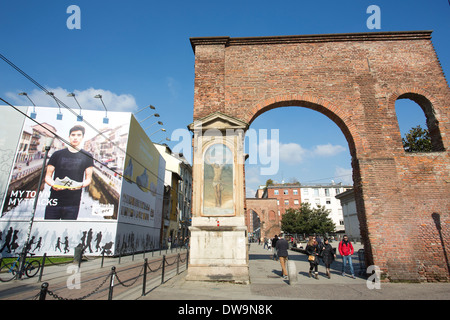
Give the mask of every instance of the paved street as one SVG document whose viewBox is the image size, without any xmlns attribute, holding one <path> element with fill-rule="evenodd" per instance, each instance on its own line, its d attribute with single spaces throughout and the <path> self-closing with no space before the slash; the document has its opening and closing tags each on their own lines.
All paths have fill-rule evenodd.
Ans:
<svg viewBox="0 0 450 320">
<path fill-rule="evenodd" d="M 341 276 L 341 257 L 337 254 L 337 260 L 332 264 L 331 279 L 325 278 L 325 269 L 323 265 L 319 265 L 319 280 L 308 277 L 309 263 L 305 254 L 289 250 L 289 259 L 295 262 L 298 278 L 297 283 L 291 284 L 281 277 L 280 262 L 271 260 L 271 252 L 256 244 L 251 244 L 249 259 L 250 279 L 251 283 L 247 285 L 226 283 L 185 281 L 185 273 L 180 274 L 139 299 L 151 300 L 166 299 L 209 300 L 213 299 L 220 300 L 289 300 L 293 299 L 334 300 L 348 299 L 353 300 L 409 300 L 413 299 L 426 300 L 450 300 L 450 283 L 381 283 L 381 289 L 368 289 L 365 278 L 356 274 L 356 280 L 352 279 L 349 275 Z M 353 260 L 356 273 L 359 271 L 356 253 Z M 362 246 L 355 244 L 355 252 Z M 332 246 L 337 247 L 338 242 L 333 242 Z"/>
<path fill-rule="evenodd" d="M 369 289 L 365 278 L 358 274 L 359 262 L 355 253 L 353 262 L 357 279 L 341 275 L 341 260 L 339 254 L 337 260 L 333 263 L 331 280 L 325 277 L 325 269 L 323 265 L 319 265 L 319 281 L 308 276 L 309 263 L 305 254 L 289 250 L 289 259 L 295 263 L 297 282 L 291 283 L 281 277 L 280 263 L 271 259 L 273 253 L 256 244 L 250 244 L 250 284 L 235 284 L 223 282 L 208 282 L 186 281 L 185 263 L 179 263 L 179 272 L 176 276 L 176 258 L 179 252 L 167 253 L 167 264 L 165 272 L 165 281 L 161 285 L 161 255 L 148 253 L 149 267 L 146 285 L 146 295 L 142 297 L 143 254 L 136 255 L 133 261 L 131 256 L 123 257 L 120 264 L 117 257 L 106 259 L 104 267 L 100 268 L 101 259 L 93 259 L 82 263 L 79 289 L 68 289 L 68 284 L 74 284 L 74 273 L 70 271 L 75 265 L 55 266 L 47 266 L 42 280 L 49 283 L 49 290 L 60 297 L 74 299 L 89 295 L 85 300 L 106 300 L 108 296 L 111 267 L 116 267 L 118 277 L 114 279 L 113 300 L 120 300 L 305 300 L 340 300 L 344 299 L 359 300 L 450 300 L 450 283 L 380 283 L 381 289 Z M 31 279 L 17 280 L 0 284 L 0 300 L 30 300 L 36 298 L 42 283 L 37 283 L 37 276 Z M 181 259 L 185 259 L 185 249 L 180 254 Z M 355 252 L 362 246 L 355 244 Z M 47 296 L 47 300 L 54 300 L 53 296 Z M 335 241 L 333 248 L 338 245 Z"/>
</svg>

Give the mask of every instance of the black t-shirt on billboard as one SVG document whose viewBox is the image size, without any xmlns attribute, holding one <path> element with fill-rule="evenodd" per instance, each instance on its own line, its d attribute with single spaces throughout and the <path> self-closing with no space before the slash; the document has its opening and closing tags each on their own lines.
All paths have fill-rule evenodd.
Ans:
<svg viewBox="0 0 450 320">
<path fill-rule="evenodd" d="M 54 166 L 55 168 L 53 179 L 54 181 L 58 178 L 61 180 L 65 179 L 66 177 L 77 182 L 83 182 L 85 170 L 88 168 L 93 166 L 93 160 L 91 154 L 84 150 L 73 153 L 67 149 L 63 149 L 55 152 L 51 157 L 48 164 Z M 57 200 L 56 206 L 76 206 L 80 204 L 82 189 L 74 190 L 58 190 L 58 191 L 51 189 L 50 199 Z"/>
</svg>

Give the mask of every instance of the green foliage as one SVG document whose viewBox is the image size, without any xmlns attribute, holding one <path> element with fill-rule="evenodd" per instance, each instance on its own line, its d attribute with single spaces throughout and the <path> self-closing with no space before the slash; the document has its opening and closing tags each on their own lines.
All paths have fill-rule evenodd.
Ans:
<svg viewBox="0 0 450 320">
<path fill-rule="evenodd" d="M 403 146 L 406 152 L 431 152 L 432 150 L 431 137 L 430 139 L 429 133 L 427 129 L 423 129 L 419 126 L 412 128 L 405 136 L 405 138 L 402 138 Z"/>
<path fill-rule="evenodd" d="M 318 208 L 311 208 L 310 203 L 301 203 L 301 207 L 298 209 L 288 208 L 282 218 L 281 225 L 283 231 L 289 233 L 296 234 L 311 234 L 316 233 L 320 234 L 331 233 L 335 231 L 335 226 L 332 220 L 329 216 L 330 210 L 326 209 L 322 206 L 318 206 Z"/>
</svg>

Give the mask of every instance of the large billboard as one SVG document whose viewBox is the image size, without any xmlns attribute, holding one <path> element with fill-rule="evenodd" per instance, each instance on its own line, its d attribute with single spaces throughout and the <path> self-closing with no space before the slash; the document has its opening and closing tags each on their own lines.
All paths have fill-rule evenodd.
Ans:
<svg viewBox="0 0 450 320">
<path fill-rule="evenodd" d="M 130 133 L 143 131 L 131 113 L 115 112 L 108 112 L 108 121 L 104 122 L 105 112 L 101 111 L 83 110 L 84 121 L 79 121 L 77 114 L 65 109 L 47 108 L 36 108 L 36 114 L 25 119 L 19 136 L 12 169 L 9 174 L 7 187 L 4 193 L 0 222 L 1 241 L 0 254 L 7 255 L 18 253 L 25 242 L 27 230 L 34 212 L 34 219 L 30 249 L 37 254 L 58 255 L 62 254 L 73 255 L 75 247 L 82 246 L 87 254 L 100 254 L 103 249 L 108 254 L 114 254 L 118 248 L 131 247 L 135 248 L 142 242 L 147 246 L 158 247 L 153 238 L 140 239 L 144 229 L 152 228 L 151 233 L 156 233 L 155 238 L 159 238 L 159 232 L 154 225 L 156 204 L 150 201 L 151 197 L 146 197 L 128 189 L 136 187 L 144 194 L 153 190 L 150 182 L 145 189 L 146 183 L 142 174 L 138 177 L 130 177 L 126 187 L 127 193 L 122 197 L 123 176 L 126 164 L 132 163 L 136 170 L 146 171 L 147 176 L 158 172 L 159 158 L 153 163 L 137 161 L 136 155 L 143 154 L 142 147 L 150 144 L 154 148 L 147 136 L 145 143 L 133 143 L 129 145 L 140 145 L 140 149 L 128 154 L 127 149 Z M 128 224 L 126 236 L 117 234 L 119 219 Z M 45 156 L 45 147 L 51 145 L 48 155 L 42 182 L 38 187 Z M 121 209 L 121 203 L 128 209 Z"/>
<path fill-rule="evenodd" d="M 45 143 L 51 144 L 43 183 L 40 188 L 34 220 L 90 220 L 103 221 L 107 219 L 117 219 L 119 196 L 122 183 L 122 175 L 131 114 L 125 113 L 109 112 L 109 124 L 103 124 L 104 112 L 87 110 L 82 113 L 86 122 L 77 122 L 77 116 L 66 110 L 61 110 L 62 119 L 57 121 L 58 109 L 52 108 L 37 108 L 36 119 L 28 118 L 24 121 L 19 143 L 16 150 L 15 159 L 4 201 L 1 219 L 16 220 L 29 220 L 33 211 L 34 202 L 45 154 Z"/>
<path fill-rule="evenodd" d="M 125 160 L 125 167 L 123 173 L 123 183 L 122 187 L 118 227 L 117 232 L 117 242 L 116 251 L 124 252 L 146 250 L 160 247 L 159 244 L 162 216 L 162 208 L 164 189 L 165 161 L 142 128 L 132 115 L 130 123 L 129 142 L 127 146 L 127 154 Z"/>
</svg>

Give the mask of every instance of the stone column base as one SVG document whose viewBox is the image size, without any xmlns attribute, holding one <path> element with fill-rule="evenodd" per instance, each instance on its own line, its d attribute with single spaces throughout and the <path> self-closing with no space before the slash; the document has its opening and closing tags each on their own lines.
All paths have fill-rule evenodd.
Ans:
<svg viewBox="0 0 450 320">
<path fill-rule="evenodd" d="M 250 283 L 248 266 L 233 266 L 231 265 L 225 266 L 197 265 L 189 265 L 186 280 L 191 281 L 218 281 L 248 284 Z"/>
<path fill-rule="evenodd" d="M 229 226 L 218 227 L 212 226 L 189 227 L 191 232 L 190 242 L 189 263 L 187 273 L 186 280 L 203 281 L 223 281 L 239 283 L 249 283 L 248 252 L 247 232 L 247 227 Z"/>
</svg>

